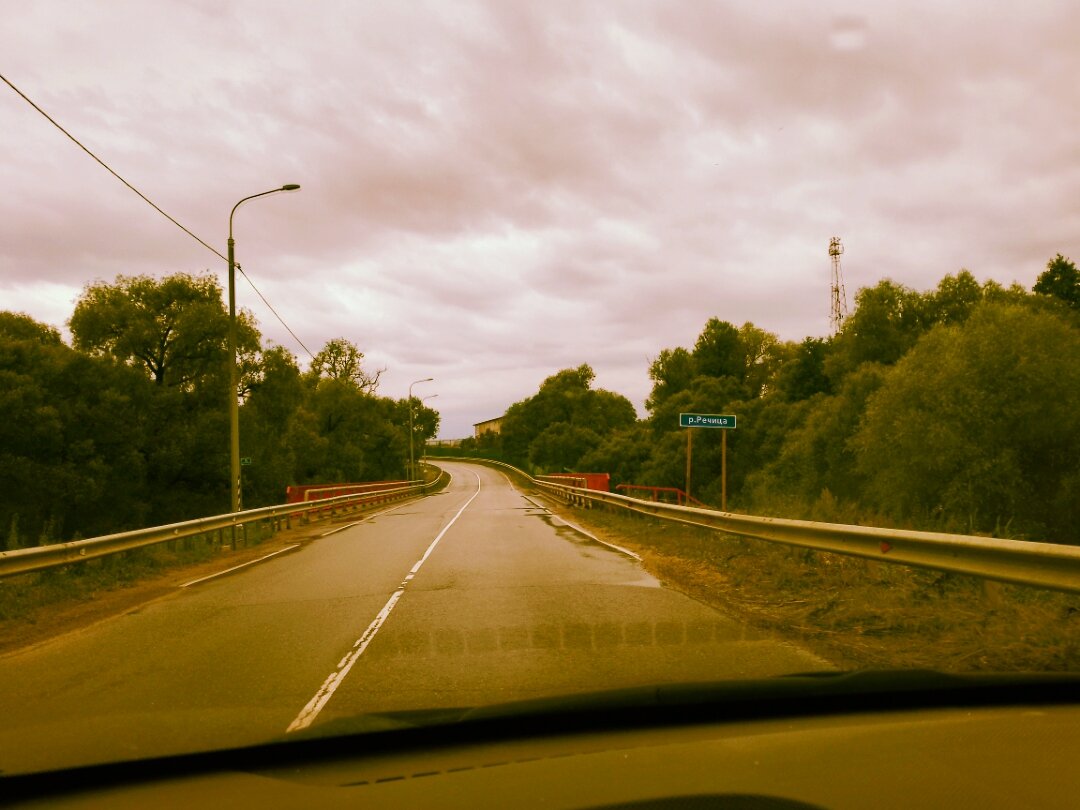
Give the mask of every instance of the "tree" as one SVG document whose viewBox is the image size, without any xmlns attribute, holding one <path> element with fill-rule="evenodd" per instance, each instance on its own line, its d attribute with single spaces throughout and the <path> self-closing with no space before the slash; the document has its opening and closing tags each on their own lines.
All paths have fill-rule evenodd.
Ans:
<svg viewBox="0 0 1080 810">
<path fill-rule="evenodd" d="M 852 441 L 869 498 L 882 510 L 900 516 L 935 518 L 963 531 L 990 531 L 1005 528 L 1051 534 L 1054 539 L 1076 541 L 1080 504 L 1080 363 L 1080 330 L 1057 315 L 1016 305 L 983 304 L 960 326 L 936 326 L 890 372 L 868 404 L 862 427 Z"/>
<path fill-rule="evenodd" d="M 687 389 L 669 397 L 658 407 L 654 410 L 649 419 L 655 433 L 665 433 L 671 431 L 680 432 L 678 414 L 683 412 L 692 413 L 719 413 L 728 412 L 734 403 L 750 398 L 746 387 L 736 378 L 728 376 L 718 378 L 702 375 L 695 378 Z"/>
<path fill-rule="evenodd" d="M 503 419 L 500 438 L 503 453 L 509 462 L 521 464 L 531 461 L 538 466 L 558 461 L 561 467 L 569 466 L 594 448 L 603 437 L 616 430 L 629 427 L 637 420 L 633 405 L 626 398 L 612 392 L 590 388 L 595 376 L 591 366 L 584 364 L 576 368 L 563 370 L 545 379 L 536 394 L 511 406 Z M 546 432 L 545 438 L 534 447 L 534 443 Z"/>
<path fill-rule="evenodd" d="M 767 508 L 776 502 L 798 503 L 805 507 L 816 502 L 826 490 L 849 501 L 857 501 L 860 496 L 864 477 L 856 471 L 856 455 L 849 443 L 862 421 L 869 399 L 882 383 L 886 368 L 876 363 L 865 363 L 843 378 L 834 395 L 819 393 L 800 403 L 785 416 L 789 426 L 779 448 L 774 448 L 762 462 L 762 468 L 748 476 L 754 502 Z"/>
<path fill-rule="evenodd" d="M 1065 302 L 1074 310 L 1080 310 L 1080 272 L 1072 261 L 1059 253 L 1047 263 L 1047 268 L 1039 277 L 1033 288 L 1035 293 L 1055 297 Z"/>
<path fill-rule="evenodd" d="M 244 492 L 246 505 L 250 507 L 280 503 L 287 485 L 301 483 L 296 474 L 296 451 L 290 441 L 290 429 L 297 412 L 303 405 L 309 392 L 303 381 L 295 356 L 283 347 L 275 346 L 262 354 L 257 374 L 253 375 L 250 394 L 240 412 L 242 454 L 253 458 L 253 464 L 244 470 Z"/>
<path fill-rule="evenodd" d="M 147 504 L 145 446 L 150 383 L 140 374 L 110 358 L 88 356 L 65 346 L 54 329 L 22 315 L 0 312 L 0 406 L 5 418 L 0 424 L 0 548 L 10 539 L 16 544 L 36 544 L 41 537 L 51 540 L 110 532 L 138 526 L 151 507 Z"/>
<path fill-rule="evenodd" d="M 860 289 L 856 296 L 856 309 L 844 322 L 841 332 L 833 341 L 832 350 L 826 364 L 826 370 L 834 385 L 864 362 L 870 362 L 890 365 L 896 362 L 911 348 L 926 329 L 925 302 L 921 294 L 885 278 L 873 287 Z"/>
<path fill-rule="evenodd" d="M 59 332 L 53 327 L 36 321 L 26 314 L 7 311 L 0 311 L 0 336 L 18 340 L 33 340 L 48 345 L 60 345 L 62 341 Z"/>
<path fill-rule="evenodd" d="M 641 479 L 641 469 L 649 460 L 652 454 L 652 438 L 643 422 L 638 422 L 626 428 L 613 431 L 603 438 L 602 442 L 578 460 L 576 465 L 580 470 L 609 472 L 612 477 L 612 488 L 621 483 L 639 483 Z"/>
<path fill-rule="evenodd" d="M 564 472 L 573 471 L 579 460 L 601 444 L 601 438 L 597 432 L 589 428 L 564 422 L 557 422 L 547 427 L 530 443 L 529 456 L 531 463 L 538 469 L 551 472 Z"/>
<path fill-rule="evenodd" d="M 830 393 L 832 389 L 829 379 L 825 372 L 825 359 L 830 345 L 824 339 L 808 337 L 801 343 L 791 349 L 791 354 L 778 372 L 775 393 L 789 401 L 800 401 L 808 399 L 817 393 Z"/>
<path fill-rule="evenodd" d="M 742 340 L 738 329 L 731 324 L 713 317 L 707 323 L 695 344 L 693 356 L 698 374 L 715 377 L 731 376 L 740 381 L 744 379 L 746 367 L 746 348 Z"/>
<path fill-rule="evenodd" d="M 128 364 L 144 368 L 157 385 L 193 390 L 212 378 L 223 379 L 227 373 L 229 316 L 222 301 L 222 291 L 215 277 L 178 273 L 159 280 L 146 276 L 118 276 L 113 284 L 99 281 L 86 286 L 69 322 L 76 348 L 100 355 L 110 355 Z M 237 355 L 253 355 L 258 349 L 259 337 L 250 314 L 240 312 L 237 317 Z"/>
<path fill-rule="evenodd" d="M 336 338 L 328 341 L 312 360 L 310 374 L 316 379 L 329 379 L 343 382 L 353 386 L 366 393 L 375 394 L 381 375 L 386 369 L 377 370 L 373 375 L 366 372 L 362 366 L 364 355 L 356 345 L 344 338 Z"/>
<path fill-rule="evenodd" d="M 750 322 L 746 322 L 739 330 L 739 339 L 744 358 L 744 367 L 742 378 L 746 385 L 751 396 L 756 397 L 763 396 L 774 382 L 774 377 L 779 369 L 783 359 L 783 349 L 776 335 L 756 327 Z"/>
<path fill-rule="evenodd" d="M 964 322 L 983 299 L 984 289 L 967 269 L 962 269 L 956 276 L 946 275 L 939 284 L 936 290 L 925 297 L 926 319 L 928 325 L 937 323 L 952 324 Z"/>
<path fill-rule="evenodd" d="M 655 359 L 650 362 L 648 375 L 653 382 L 652 390 L 646 402 L 646 409 L 653 411 L 667 398 L 688 388 L 697 373 L 693 356 L 684 348 L 678 347 L 674 349 L 663 349 Z"/>
</svg>

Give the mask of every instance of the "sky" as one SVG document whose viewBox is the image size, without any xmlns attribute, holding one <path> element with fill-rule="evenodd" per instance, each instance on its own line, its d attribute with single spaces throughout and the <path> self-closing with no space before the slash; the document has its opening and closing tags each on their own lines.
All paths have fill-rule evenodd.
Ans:
<svg viewBox="0 0 1080 810">
<path fill-rule="evenodd" d="M 412 391 L 441 413 L 443 439 L 470 435 L 473 423 L 498 416 L 558 370 L 590 363 L 599 387 L 623 393 L 644 414 L 649 362 L 664 348 L 691 347 L 709 318 L 756 325 L 789 341 L 830 333 L 830 237 L 843 239 L 842 270 L 850 308 L 857 290 L 886 278 L 921 291 L 965 267 L 980 279 L 1031 286 L 1055 253 L 1080 259 L 1080 4 L 1065 2 L 674 2 L 670 0 L 429 2 L 162 0 L 0 0 L 0 73 L 138 190 L 214 249 L 225 254 L 230 210 L 239 199 L 293 182 L 302 190 L 249 201 L 235 213 L 236 261 L 312 353 L 337 336 L 357 344 L 370 370 L 385 368 L 378 393 L 394 398 Z M 226 263 L 127 189 L 10 88 L 0 83 L 0 308 L 23 312 L 63 330 L 84 285 L 125 275 L 214 274 L 226 285 Z M 305 365 L 309 356 L 241 277 L 237 304 L 255 314 L 266 345 L 284 345 Z"/>
</svg>

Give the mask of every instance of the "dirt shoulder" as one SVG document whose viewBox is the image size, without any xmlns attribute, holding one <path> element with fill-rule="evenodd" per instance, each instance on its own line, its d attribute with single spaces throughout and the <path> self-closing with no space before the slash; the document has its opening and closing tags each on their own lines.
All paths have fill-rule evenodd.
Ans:
<svg viewBox="0 0 1080 810">
<path fill-rule="evenodd" d="M 640 554 L 644 568 L 667 585 L 754 627 L 798 643 L 841 668 L 928 668 L 946 671 L 1080 671 L 1080 596 L 990 582 L 977 578 L 794 548 L 613 510 L 574 508 L 546 499 L 556 513 L 605 540 Z"/>
</svg>

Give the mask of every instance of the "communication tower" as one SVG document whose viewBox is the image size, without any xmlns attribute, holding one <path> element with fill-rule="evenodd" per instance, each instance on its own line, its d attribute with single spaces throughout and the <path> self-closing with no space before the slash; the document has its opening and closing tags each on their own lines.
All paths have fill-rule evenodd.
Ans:
<svg viewBox="0 0 1080 810">
<path fill-rule="evenodd" d="M 831 258 L 832 266 L 831 293 L 831 308 L 830 323 L 834 335 L 838 333 L 841 327 L 843 319 L 848 315 L 846 296 L 841 267 L 840 256 L 844 251 L 839 237 L 832 237 L 829 244 L 829 254 Z"/>
</svg>

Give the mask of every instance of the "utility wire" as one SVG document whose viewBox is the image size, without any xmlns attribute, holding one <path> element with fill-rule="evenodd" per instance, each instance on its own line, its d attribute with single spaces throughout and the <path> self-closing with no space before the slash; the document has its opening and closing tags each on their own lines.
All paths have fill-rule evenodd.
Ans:
<svg viewBox="0 0 1080 810">
<path fill-rule="evenodd" d="M 227 257 L 202 239 L 162 209 L 115 171 L 69 132 L 2 74 L 0 74 L 0 79 L 73 142 L 123 184 L 163 216 L 221 259 L 228 261 Z M 234 265 L 263 302 L 301 347 L 314 359 L 311 352 L 270 304 L 238 264 Z"/>
<path fill-rule="evenodd" d="M 304 350 L 313 361 L 315 358 L 311 351 L 299 338 L 277 312 L 274 308 L 246 274 L 238 263 L 233 264 L 267 307 L 274 315 L 294 339 Z"/>
<path fill-rule="evenodd" d="M 20 96 L 51 123 L 117 179 L 152 207 L 205 247 L 227 262 L 227 257 L 222 254 L 172 217 L 159 207 L 116 172 L 49 115 L 5 77 L 0 73 L 0 78 Z"/>
</svg>

